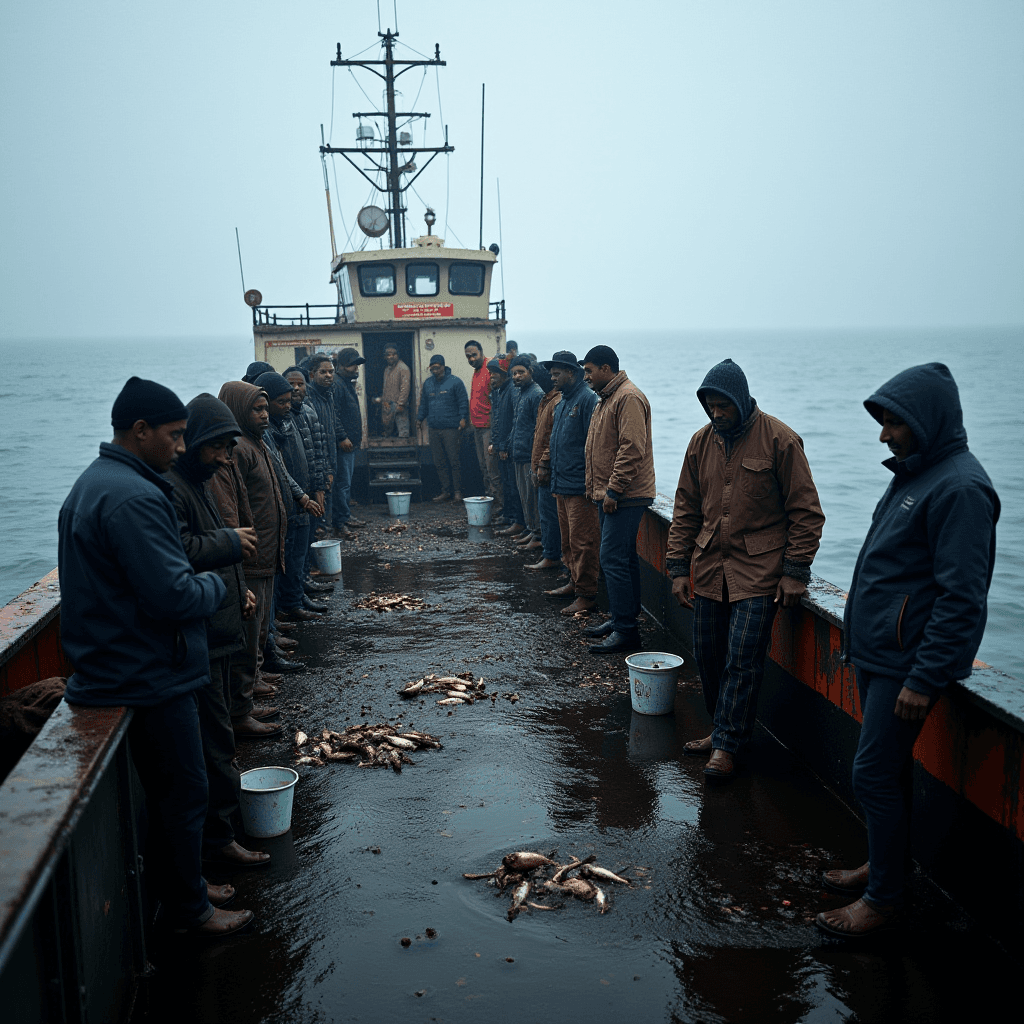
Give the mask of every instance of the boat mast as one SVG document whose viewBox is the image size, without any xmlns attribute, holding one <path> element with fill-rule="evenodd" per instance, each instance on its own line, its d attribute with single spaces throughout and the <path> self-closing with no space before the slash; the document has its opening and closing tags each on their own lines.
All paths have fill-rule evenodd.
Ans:
<svg viewBox="0 0 1024 1024">
<path fill-rule="evenodd" d="M 359 66 L 373 72 L 385 82 L 387 111 L 353 112 L 355 118 L 387 118 L 387 132 L 384 147 L 334 147 L 321 144 L 320 154 L 340 154 L 379 191 L 387 194 L 389 206 L 386 210 L 391 219 L 391 235 L 394 248 L 405 248 L 403 194 L 439 153 L 450 153 L 455 149 L 447 143 L 447 130 L 445 126 L 445 145 L 440 147 L 424 147 L 402 146 L 402 154 L 431 153 L 423 168 L 417 169 L 413 160 L 399 165 L 399 144 L 397 124 L 399 118 L 428 118 L 430 113 L 395 112 L 395 79 L 415 66 L 447 66 L 439 57 L 439 44 L 435 44 L 435 58 L 419 60 L 400 60 L 394 58 L 394 45 L 399 33 L 389 30 L 377 34 L 382 38 L 385 51 L 385 60 L 342 60 L 340 43 L 337 44 L 336 58 L 330 62 L 332 66 Z M 376 170 L 384 173 L 387 185 L 383 187 L 352 159 L 349 154 L 359 154 L 365 156 Z M 415 173 L 403 186 L 401 179 L 403 174 L 411 174 Z M 380 154 L 384 161 L 380 163 L 368 154 Z"/>
</svg>

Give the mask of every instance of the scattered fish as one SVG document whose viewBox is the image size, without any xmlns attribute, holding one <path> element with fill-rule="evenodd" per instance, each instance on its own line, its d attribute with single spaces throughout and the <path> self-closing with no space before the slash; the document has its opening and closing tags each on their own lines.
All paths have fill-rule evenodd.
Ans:
<svg viewBox="0 0 1024 1024">
<path fill-rule="evenodd" d="M 522 872 L 534 870 L 539 867 L 556 863 L 542 854 L 530 851 L 517 851 L 509 854 L 502 858 L 502 863 L 508 870 Z"/>
<path fill-rule="evenodd" d="M 437 705 L 463 705 L 467 703 L 465 700 L 457 697 L 449 697 L 437 701 Z"/>
<path fill-rule="evenodd" d="M 596 859 L 596 855 L 591 854 L 582 861 L 574 857 L 572 862 L 559 868 L 552 877 L 551 881 L 557 884 L 561 882 L 568 874 L 571 871 L 591 863 Z"/>
<path fill-rule="evenodd" d="M 401 731 L 398 725 L 364 723 L 347 727 L 341 732 L 328 729 L 322 729 L 322 738 L 302 752 L 295 763 L 321 765 L 327 762 L 355 764 L 359 767 L 389 767 L 396 773 L 401 773 L 403 765 L 416 765 L 407 755 L 415 750 L 442 749 L 442 743 L 432 735 L 411 730 Z M 300 730 L 296 735 L 296 750 L 310 741 L 308 735 Z"/>
<path fill-rule="evenodd" d="M 610 902 L 606 893 L 599 887 L 595 886 L 596 892 L 596 903 L 600 914 L 606 913 L 610 907 Z"/>
<path fill-rule="evenodd" d="M 628 886 L 632 885 L 630 880 L 620 876 L 609 870 L 593 864 L 589 863 L 581 867 L 580 874 L 583 878 L 595 878 Z"/>
<path fill-rule="evenodd" d="M 531 884 L 529 880 L 524 880 L 514 889 L 512 900 L 508 913 L 508 920 L 512 921 L 522 907 L 531 889 Z"/>
<path fill-rule="evenodd" d="M 308 741 L 308 737 L 306 733 L 300 730 L 298 730 L 295 735 L 294 742 L 297 748 L 305 745 Z"/>
<path fill-rule="evenodd" d="M 395 593 L 381 593 L 372 592 L 353 604 L 354 608 L 374 610 L 380 613 L 405 610 L 423 610 L 427 604 L 421 599 L 410 595 Z"/>
</svg>

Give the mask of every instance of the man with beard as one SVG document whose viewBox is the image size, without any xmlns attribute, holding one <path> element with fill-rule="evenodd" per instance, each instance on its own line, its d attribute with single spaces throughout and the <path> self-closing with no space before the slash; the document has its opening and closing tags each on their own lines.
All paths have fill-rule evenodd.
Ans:
<svg viewBox="0 0 1024 1024">
<path fill-rule="evenodd" d="M 333 495 L 333 504 L 331 524 L 338 535 L 345 539 L 352 539 L 351 527 L 364 527 L 366 522 L 352 517 L 350 505 L 352 482 L 356 456 L 355 452 L 362 444 L 362 417 L 356 387 L 360 365 L 366 362 L 355 348 L 342 348 L 335 357 L 336 372 L 333 386 L 337 456 L 337 473 Z"/>
<path fill-rule="evenodd" d="M 468 410 L 468 398 L 464 384 L 459 377 L 452 375 L 441 354 L 434 354 L 429 361 L 429 376 L 422 386 L 418 417 L 420 423 L 426 420 L 429 426 L 429 438 L 431 453 L 442 491 L 431 500 L 437 502 L 463 499 L 461 480 L 461 435 L 467 424 Z"/>
<path fill-rule="evenodd" d="M 749 393 L 746 376 L 730 358 L 710 369 L 696 394 L 711 422 L 692 437 L 681 468 L 667 550 L 667 568 L 673 580 L 672 591 L 681 605 L 693 608 L 693 647 L 707 709 L 715 724 L 712 734 L 684 745 L 685 754 L 710 757 L 703 774 L 709 782 L 722 783 L 734 778 L 736 754 L 750 741 L 774 617 L 779 606 L 798 606 L 810 577 L 810 566 L 819 545 L 824 518 L 801 438 L 783 422 L 761 411 Z"/>
<path fill-rule="evenodd" d="M 383 374 L 382 395 L 375 400 L 381 407 L 383 436 L 387 437 L 396 434 L 400 438 L 408 438 L 410 434 L 409 401 L 411 386 L 411 373 L 409 367 L 400 358 L 397 347 L 393 344 L 387 344 L 383 352 L 386 364 Z"/>
<path fill-rule="evenodd" d="M 228 465 L 219 466 L 209 484 L 226 527 L 253 527 L 257 533 L 256 554 L 243 560 L 243 568 L 248 587 L 256 597 L 255 615 L 244 623 L 246 648 L 231 664 L 231 715 L 236 739 L 260 739 L 277 730 L 275 726 L 252 720 L 253 688 L 260 681 L 265 648 L 268 638 L 275 576 L 283 570 L 288 517 L 273 461 L 262 438 L 269 426 L 269 405 L 266 393 L 254 385 L 239 381 L 229 381 L 223 385 L 218 397 L 229 408 L 241 432 Z"/>
<path fill-rule="evenodd" d="M 469 400 L 469 425 L 486 494 L 493 496 L 492 511 L 492 522 L 496 522 L 502 514 L 503 498 L 499 472 L 495 457 L 490 451 L 491 435 L 490 373 L 487 367 L 481 344 L 477 341 L 471 340 L 465 344 L 464 350 L 468 362 L 473 369 Z"/>
<path fill-rule="evenodd" d="M 69 705 L 133 708 L 129 747 L 145 794 L 149 825 L 145 848 L 147 872 L 173 925 L 207 936 L 223 936 L 247 926 L 254 915 L 249 911 L 230 912 L 211 905 L 231 897 L 222 887 L 208 887 L 201 869 L 203 823 L 208 795 L 196 693 L 210 684 L 206 620 L 216 613 L 228 591 L 215 573 L 195 573 L 183 551 L 171 496 L 173 487 L 163 476 L 182 453 L 188 412 L 173 392 L 153 381 L 131 377 L 115 400 L 112 411 L 113 442 L 101 444 L 99 457 L 80 475 L 60 510 L 58 527 L 62 646 L 74 669 L 64 696 Z"/>
<path fill-rule="evenodd" d="M 236 842 L 231 819 L 240 805 L 240 774 L 234 764 L 235 744 L 230 712 L 230 658 L 244 650 L 243 621 L 255 614 L 256 598 L 247 588 L 241 566 L 242 557 L 256 555 L 256 533 L 251 527 L 225 528 L 207 483 L 220 466 L 227 466 L 239 429 L 228 407 L 210 394 L 200 394 L 188 404 L 188 424 L 184 436 L 186 451 L 165 475 L 174 488 L 173 500 L 185 553 L 196 572 L 215 571 L 225 583 L 228 595 L 207 624 L 210 683 L 196 692 L 209 794 L 203 837 L 204 858 L 241 867 L 269 864 L 270 855 L 245 849 Z M 254 709 L 254 717 L 269 718 L 278 712 L 274 707 Z"/>
</svg>

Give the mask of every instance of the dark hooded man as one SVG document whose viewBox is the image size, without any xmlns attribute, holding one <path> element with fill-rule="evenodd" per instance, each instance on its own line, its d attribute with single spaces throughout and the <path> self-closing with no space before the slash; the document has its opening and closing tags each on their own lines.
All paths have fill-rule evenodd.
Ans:
<svg viewBox="0 0 1024 1024">
<path fill-rule="evenodd" d="M 885 383 L 863 404 L 882 428 L 879 439 L 893 455 L 883 463 L 894 475 L 875 510 L 854 571 L 844 613 L 845 660 L 854 666 L 863 719 L 853 767 L 853 790 L 867 820 L 868 862 L 855 869 L 827 871 L 822 882 L 833 891 L 863 896 L 844 908 L 819 914 L 815 923 L 829 934 L 846 938 L 862 937 L 891 925 L 903 901 L 909 846 L 913 748 L 928 713 L 951 682 L 969 677 L 986 625 L 988 592 L 993 573 L 1000 502 L 987 473 L 968 448 L 957 385 L 945 364 L 931 363 L 909 368 Z"/>
<path fill-rule="evenodd" d="M 210 898 L 222 903 L 231 895 L 222 887 L 208 887 L 201 870 L 202 840 L 208 793 L 196 692 L 210 685 L 206 621 L 217 612 L 228 591 L 216 573 L 194 573 L 182 547 L 170 483 L 163 477 L 183 451 L 188 412 L 174 392 L 156 382 L 131 377 L 115 400 L 112 411 L 113 442 L 101 444 L 99 457 L 80 475 L 60 510 L 58 526 L 62 645 L 75 670 L 67 683 L 65 698 L 70 705 L 133 708 L 129 747 L 146 796 L 149 824 L 145 855 L 149 872 L 173 924 L 202 934 L 224 935 L 244 927 L 252 920 L 252 912 L 216 910 Z"/>
<path fill-rule="evenodd" d="M 257 866 L 270 862 L 269 854 L 246 850 L 236 842 L 231 817 L 239 811 L 240 773 L 234 765 L 235 743 L 230 712 L 230 660 L 245 649 L 243 621 L 255 614 L 256 598 L 247 588 L 241 566 L 243 556 L 255 555 L 257 536 L 252 527 L 225 528 L 207 483 L 220 466 L 227 466 L 239 429 L 228 407 L 210 394 L 201 394 L 188 403 L 188 424 L 184 436 L 186 451 L 165 475 L 174 488 L 173 501 L 178 520 L 181 540 L 190 563 L 197 572 L 214 570 L 224 582 L 228 592 L 218 611 L 206 622 L 211 682 L 197 692 L 201 733 L 209 787 L 208 807 L 203 832 L 204 857 L 242 867 Z M 277 708 L 263 708 L 263 718 L 276 714 Z"/>
<path fill-rule="evenodd" d="M 261 681 L 261 672 L 270 624 L 274 579 L 283 569 L 288 517 L 273 460 L 262 438 L 269 425 L 269 405 L 266 393 L 254 385 L 239 381 L 229 381 L 223 385 L 218 397 L 229 408 L 241 432 L 228 465 L 219 466 L 209 484 L 226 527 L 253 527 L 257 535 L 256 553 L 242 562 L 248 588 L 256 597 L 255 615 L 245 622 L 246 648 L 231 663 L 231 712 L 236 738 L 258 739 L 278 728 L 260 721 L 250 725 L 254 686 Z"/>
<path fill-rule="evenodd" d="M 693 609 L 693 647 L 707 709 L 715 724 L 711 735 L 684 745 L 686 754 L 711 757 L 703 773 L 709 781 L 724 782 L 735 776 L 734 756 L 750 741 L 774 616 L 779 606 L 796 606 L 804 594 L 825 520 L 800 437 L 781 421 L 761 411 L 749 393 L 746 376 L 730 358 L 711 368 L 696 394 L 711 422 L 692 437 L 681 468 L 667 550 L 667 567 L 673 579 L 673 593 L 681 605 Z"/>
<path fill-rule="evenodd" d="M 466 427 L 469 410 L 468 397 L 464 383 L 446 365 L 443 355 L 435 354 L 429 360 L 429 376 L 422 387 L 418 416 L 418 423 L 426 421 L 429 427 L 429 440 L 432 458 L 440 481 L 441 491 L 433 500 L 437 502 L 451 500 L 461 501 L 463 497 L 461 479 L 461 436 Z"/>
</svg>

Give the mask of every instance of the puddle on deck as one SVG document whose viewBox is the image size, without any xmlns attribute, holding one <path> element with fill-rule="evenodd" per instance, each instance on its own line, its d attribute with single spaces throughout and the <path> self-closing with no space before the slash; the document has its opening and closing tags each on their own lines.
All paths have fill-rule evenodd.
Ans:
<svg viewBox="0 0 1024 1024">
<path fill-rule="evenodd" d="M 140 1001 L 137 1019 L 212 1021 L 618 1021 L 626 1014 L 639 1021 L 930 1021 L 995 1003 L 1013 975 L 1006 960 L 923 882 L 914 886 L 914 908 L 903 931 L 858 948 L 821 939 L 810 922 L 817 911 L 844 902 L 821 892 L 820 871 L 864 860 L 865 838 L 858 822 L 796 759 L 760 729 L 742 775 L 728 788 L 704 789 L 700 761 L 681 755 L 682 742 L 708 731 L 699 688 L 686 666 L 674 715 L 649 719 L 631 712 L 622 658 L 597 660 L 583 648 L 581 623 L 557 616 L 558 605 L 540 595 L 553 575 L 527 579 L 518 557 L 497 543 L 473 551 L 431 550 L 345 558 L 345 592 L 334 595 L 331 617 L 301 630 L 301 650 L 311 670 L 286 680 L 280 697 L 290 732 L 389 719 L 440 736 L 445 750 L 416 753 L 401 775 L 340 764 L 301 770 L 291 834 L 250 845 L 273 852 L 271 869 L 230 876 L 239 893 L 234 905 L 257 912 L 255 931 L 215 945 L 166 944 L 149 951 L 158 972 Z M 610 886 L 610 913 L 571 900 L 559 911 L 504 917 L 511 897 L 460 875 L 494 869 L 505 853 L 518 849 L 598 856 L 599 863 L 637 878 L 634 889 Z M 404 702 L 394 691 L 422 674 L 468 671 L 484 676 L 489 689 L 520 696 L 448 710 L 427 699 Z M 424 598 L 428 611 L 391 613 L 347 609 L 357 592 L 396 590 Z M 243 744 L 242 767 L 292 763 L 289 743 Z M 647 648 L 681 652 L 671 637 L 647 629 Z"/>
</svg>

